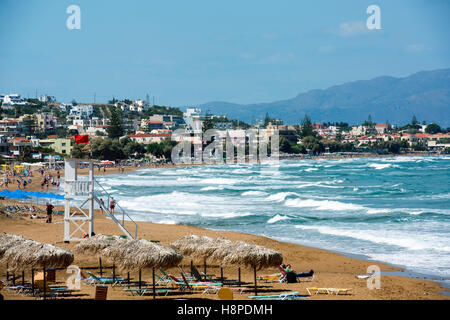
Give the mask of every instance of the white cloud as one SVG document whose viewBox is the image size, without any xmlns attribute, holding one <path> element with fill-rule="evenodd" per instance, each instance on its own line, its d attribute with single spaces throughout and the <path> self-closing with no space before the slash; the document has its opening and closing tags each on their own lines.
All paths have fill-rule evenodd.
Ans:
<svg viewBox="0 0 450 320">
<path fill-rule="evenodd" d="M 265 33 L 260 36 L 264 39 L 270 40 L 274 40 L 280 37 L 279 36 L 277 33 L 272 32 L 270 33 Z"/>
<path fill-rule="evenodd" d="M 361 35 L 376 34 L 378 34 L 382 32 L 382 30 L 376 30 L 378 29 L 370 30 L 367 27 L 366 22 L 360 21 L 346 21 L 348 22 L 344 22 L 340 23 L 338 27 L 335 27 L 328 30 L 328 32 L 337 35 L 341 37 L 349 37 Z"/>
<path fill-rule="evenodd" d="M 254 64 L 273 64 L 284 63 L 289 62 L 295 59 L 295 55 L 292 53 L 282 54 L 284 53 L 277 53 L 266 57 L 264 57 L 254 62 Z"/>
<path fill-rule="evenodd" d="M 405 47 L 405 51 L 411 53 L 418 53 L 423 52 L 431 49 L 427 47 L 423 44 L 410 44 Z"/>
<path fill-rule="evenodd" d="M 335 52 L 336 48 L 334 45 L 323 45 L 318 48 L 318 52 L 321 53 L 330 53 Z"/>
</svg>

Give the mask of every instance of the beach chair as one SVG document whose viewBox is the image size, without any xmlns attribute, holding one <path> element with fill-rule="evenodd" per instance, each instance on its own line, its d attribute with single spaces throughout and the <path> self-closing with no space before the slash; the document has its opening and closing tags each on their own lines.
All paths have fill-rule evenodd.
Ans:
<svg viewBox="0 0 450 320">
<path fill-rule="evenodd" d="M 165 279 L 171 279 L 171 276 L 170 275 L 166 273 L 164 269 L 160 267 L 159 269 L 163 275 Z M 186 279 L 192 280 L 195 278 L 193 277 L 186 277 Z M 183 279 L 179 277 L 175 277 L 179 280 L 177 281 L 181 281 Z"/>
<path fill-rule="evenodd" d="M 258 276 L 257 279 L 258 280 L 266 282 L 271 282 L 278 281 L 281 275 L 280 273 L 276 273 L 271 275 Z"/>
<path fill-rule="evenodd" d="M 176 277 L 171 275 L 168 275 L 172 281 L 172 284 L 178 287 L 180 291 L 186 291 L 203 290 L 207 288 L 212 287 L 215 285 L 211 283 L 197 282 L 188 282 L 182 273 L 182 280 L 180 280 Z"/>
<path fill-rule="evenodd" d="M 290 292 L 286 293 L 283 293 L 275 295 L 262 295 L 252 296 L 248 296 L 248 298 L 262 300 L 279 300 L 294 299 L 305 298 L 307 297 L 298 296 L 299 292 Z"/>
<path fill-rule="evenodd" d="M 61 286 L 57 287 L 53 286 L 49 286 L 47 282 L 45 289 L 45 296 L 48 298 L 55 298 L 59 296 L 66 295 L 71 295 L 75 290 L 68 289 L 66 286 Z M 39 297 L 40 297 L 44 296 L 44 280 L 35 280 L 34 285 L 35 285 L 35 289 L 34 296 Z"/>
<path fill-rule="evenodd" d="M 106 284 L 110 284 L 113 286 L 125 283 L 128 280 L 122 279 L 124 278 L 117 277 L 114 279 L 111 277 L 100 277 L 87 270 L 86 273 L 92 278 L 85 278 L 81 280 L 86 280 L 88 284 L 93 284 L 97 285 Z"/>
<path fill-rule="evenodd" d="M 214 274 L 206 274 L 203 272 L 199 272 L 197 268 L 193 265 L 191 267 L 191 275 L 197 277 L 195 278 L 199 277 L 203 279 L 205 281 L 211 281 L 218 280 L 220 279 L 216 279 L 216 275 Z"/>
<path fill-rule="evenodd" d="M 229 290 L 239 292 L 237 293 L 242 294 L 244 291 L 250 289 L 247 287 L 235 287 L 229 286 L 231 287 L 225 287 L 218 285 L 212 284 L 214 285 L 209 284 L 205 284 L 205 287 L 203 292 L 201 293 L 204 294 L 215 294 L 219 292 L 220 290 L 224 288 L 229 289 Z"/>
<path fill-rule="evenodd" d="M 337 295 L 341 293 L 346 294 L 351 294 L 352 288 L 324 288 L 310 287 L 306 289 L 309 295 L 318 294 L 333 294 Z"/>
<path fill-rule="evenodd" d="M 153 294 L 153 289 L 147 288 L 140 288 L 142 289 L 136 288 L 130 288 L 128 289 L 124 289 L 124 291 L 130 292 L 133 296 L 136 294 L 142 296 L 143 296 L 147 293 Z M 155 294 L 159 296 L 160 294 L 164 294 L 164 296 L 167 296 L 168 293 L 172 291 L 173 291 L 173 289 L 161 288 L 156 288 L 155 290 Z"/>
<path fill-rule="evenodd" d="M 155 284 L 156 285 L 166 285 L 172 283 L 172 279 L 167 279 L 161 276 L 155 272 L 155 276 L 158 278 Z"/>
</svg>

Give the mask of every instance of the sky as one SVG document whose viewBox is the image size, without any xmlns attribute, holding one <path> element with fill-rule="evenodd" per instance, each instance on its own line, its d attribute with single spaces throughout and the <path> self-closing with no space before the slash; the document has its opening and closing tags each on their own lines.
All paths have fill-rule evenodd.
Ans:
<svg viewBox="0 0 450 320">
<path fill-rule="evenodd" d="M 369 79 L 384 75 L 403 77 L 419 71 L 450 68 L 450 1 L 441 0 L 377 1 L 355 0 L 323 1 L 273 0 L 219 1 L 215 0 L 167 1 L 7 0 L 0 0 L 0 93 L 19 93 L 23 96 L 33 98 L 42 94 L 53 95 L 61 102 L 93 102 L 104 103 L 112 99 L 136 99 L 154 96 L 156 104 L 180 107 L 215 101 L 223 101 L 246 104 L 288 99 L 312 89 L 323 89 L 350 81 Z M 365 24 L 370 15 L 366 11 L 369 5 L 379 5 L 381 29 L 369 30 Z M 72 15 L 66 11 L 71 4 L 80 7 L 80 29 L 69 29 L 66 22 Z"/>
</svg>

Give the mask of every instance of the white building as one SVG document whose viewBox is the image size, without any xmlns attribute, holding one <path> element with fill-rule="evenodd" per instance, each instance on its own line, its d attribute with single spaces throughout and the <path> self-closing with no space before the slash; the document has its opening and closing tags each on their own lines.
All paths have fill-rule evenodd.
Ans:
<svg viewBox="0 0 450 320">
<path fill-rule="evenodd" d="M 183 115 L 187 130 L 191 130 L 195 132 L 200 131 L 201 133 L 201 119 L 200 121 L 201 113 L 201 109 L 199 108 L 187 108 L 185 113 Z"/>
<path fill-rule="evenodd" d="M 91 105 L 76 105 L 75 107 L 74 105 L 70 111 L 69 115 L 72 116 L 78 117 L 82 119 L 89 119 L 92 115 L 94 111 L 94 107 Z"/>
<path fill-rule="evenodd" d="M 42 95 L 39 97 L 39 101 L 46 103 L 52 103 L 56 102 L 56 100 L 55 96 Z"/>
<path fill-rule="evenodd" d="M 4 95 L 6 94 L 1 94 L 0 97 L 3 106 L 16 105 L 25 105 L 26 103 L 24 99 L 18 94 L 12 94 Z"/>
</svg>

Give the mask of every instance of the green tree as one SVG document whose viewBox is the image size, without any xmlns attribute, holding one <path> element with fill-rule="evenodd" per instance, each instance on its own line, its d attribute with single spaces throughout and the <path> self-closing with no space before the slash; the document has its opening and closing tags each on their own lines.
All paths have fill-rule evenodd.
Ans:
<svg viewBox="0 0 450 320">
<path fill-rule="evenodd" d="M 291 153 L 292 151 L 292 147 L 289 141 L 286 137 L 282 136 L 280 136 L 279 139 L 279 150 L 282 152 L 287 153 Z"/>
<path fill-rule="evenodd" d="M 72 149 L 71 154 L 71 156 L 72 158 L 85 159 L 89 158 L 89 149 L 86 144 L 82 143 L 84 144 L 75 144 Z"/>
<path fill-rule="evenodd" d="M 429 124 L 426 128 L 425 131 L 425 132 L 431 134 L 435 134 L 441 132 L 441 127 L 438 125 L 434 123 Z"/>
<path fill-rule="evenodd" d="M 419 123 L 415 115 L 414 114 L 411 122 L 411 125 L 414 127 L 418 126 L 418 122 Z"/>
<path fill-rule="evenodd" d="M 110 107 L 111 118 L 110 119 L 110 125 L 107 129 L 108 137 L 112 139 L 117 139 L 120 137 L 124 135 L 124 131 L 121 112 L 119 111 L 121 110 L 115 107 Z"/>
<path fill-rule="evenodd" d="M 123 147 L 118 140 L 112 139 L 94 138 L 91 143 L 92 156 L 94 159 L 115 161 L 116 160 L 125 159 L 126 156 L 123 150 Z"/>
<path fill-rule="evenodd" d="M 305 114 L 305 116 L 301 124 L 300 136 L 301 138 L 308 137 L 308 136 L 315 137 L 316 135 L 314 128 L 312 124 L 311 120 L 308 115 Z"/>
</svg>

